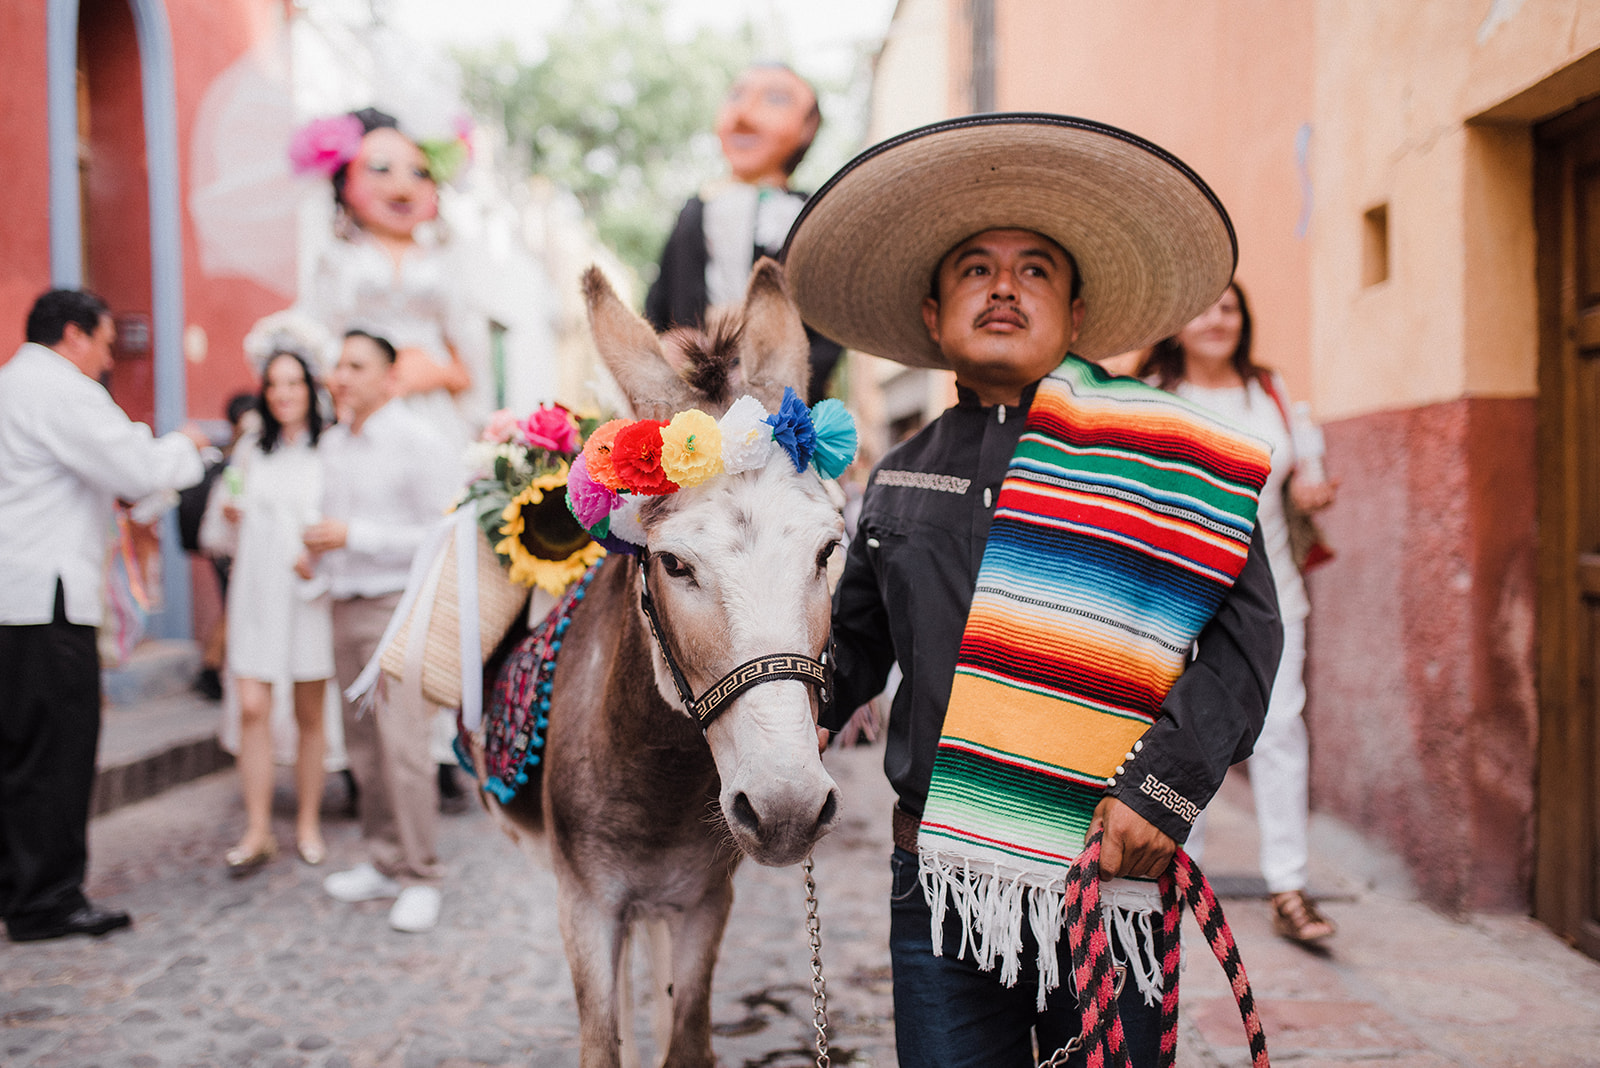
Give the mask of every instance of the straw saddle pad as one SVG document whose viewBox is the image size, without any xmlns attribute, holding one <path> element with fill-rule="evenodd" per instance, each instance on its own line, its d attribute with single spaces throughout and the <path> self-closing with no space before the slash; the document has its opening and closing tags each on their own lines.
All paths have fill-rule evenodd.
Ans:
<svg viewBox="0 0 1600 1068">
<path fill-rule="evenodd" d="M 462 700 L 457 552 L 457 538 L 447 539 L 429 571 L 437 575 L 422 656 L 421 691 L 426 700 L 442 707 L 459 708 Z M 472 538 L 476 548 L 476 570 L 480 647 L 480 669 L 523 610 L 532 591 L 511 581 L 486 539 L 480 536 Z M 411 607 L 406 620 L 383 650 L 379 662 L 384 673 L 403 682 L 411 624 L 422 605 L 421 599 Z"/>
</svg>

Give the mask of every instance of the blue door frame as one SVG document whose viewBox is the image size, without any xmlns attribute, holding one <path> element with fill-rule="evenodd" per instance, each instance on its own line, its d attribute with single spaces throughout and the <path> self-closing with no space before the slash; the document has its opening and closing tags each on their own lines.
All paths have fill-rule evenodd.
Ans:
<svg viewBox="0 0 1600 1068">
<path fill-rule="evenodd" d="M 182 341 L 184 327 L 181 196 L 174 59 L 169 21 L 163 0 L 128 0 L 134 23 L 140 61 L 149 191 L 156 431 L 161 434 L 181 427 L 187 419 L 186 383 Z M 79 0 L 48 0 L 47 32 L 51 273 L 54 287 L 81 288 L 84 278 L 78 168 L 77 60 Z M 175 516 L 169 512 L 162 529 L 163 610 L 150 619 L 149 633 L 154 637 L 187 638 L 193 634 L 188 561 L 178 541 Z"/>
</svg>

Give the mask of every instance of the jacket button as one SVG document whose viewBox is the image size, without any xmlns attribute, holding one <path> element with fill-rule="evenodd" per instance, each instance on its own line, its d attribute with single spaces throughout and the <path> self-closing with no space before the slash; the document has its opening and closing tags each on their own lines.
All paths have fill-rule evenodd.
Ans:
<svg viewBox="0 0 1600 1068">
<path fill-rule="evenodd" d="M 984 507 L 987 508 L 992 506 L 992 493 L 991 489 L 986 487 L 983 495 Z"/>
</svg>

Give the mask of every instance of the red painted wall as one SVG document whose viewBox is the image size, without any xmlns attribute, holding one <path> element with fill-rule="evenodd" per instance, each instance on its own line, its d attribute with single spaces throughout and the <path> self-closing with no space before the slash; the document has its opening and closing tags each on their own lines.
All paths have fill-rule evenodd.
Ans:
<svg viewBox="0 0 1600 1068">
<path fill-rule="evenodd" d="M 85 286 L 101 294 L 116 317 L 139 316 L 149 324 L 153 308 L 151 273 L 149 195 L 140 64 L 132 13 L 126 0 L 82 0 L 79 15 L 80 66 L 88 86 L 88 162 L 85 181 Z M 138 352 L 126 343 L 133 333 L 124 325 L 110 382 L 112 395 L 133 420 L 152 422 L 154 407 L 154 336 L 146 329 L 146 342 Z"/>
<path fill-rule="evenodd" d="M 1348 419 L 1327 425 L 1330 469 L 1343 480 L 1339 504 L 1325 513 L 1324 528 L 1340 556 L 1311 576 L 1307 715 L 1313 743 L 1312 801 L 1379 835 L 1403 854 L 1426 899 L 1444 909 L 1528 909 L 1537 707 L 1532 674 L 1535 608 L 1535 411 L 1533 399 L 1469 399 Z"/>
<path fill-rule="evenodd" d="M 178 118 L 186 324 L 199 325 L 209 342 L 203 360 L 188 363 L 188 411 L 194 418 L 218 418 L 229 395 L 255 386 L 241 353 L 242 338 L 257 318 L 286 306 L 287 300 L 251 281 L 204 275 L 189 217 L 191 133 L 200 105 L 213 80 L 253 46 L 277 32 L 287 15 L 286 0 L 164 0 L 173 39 Z M 128 0 L 82 0 L 79 20 L 90 80 L 92 153 L 99 165 L 91 170 L 86 277 L 118 311 L 150 311 L 150 251 L 140 72 Z M 0 3 L 0 144 L 8 158 L 6 210 L 0 216 L 0 360 L 7 360 L 23 338 L 26 310 L 50 282 L 46 19 L 45 3 Z M 153 402 L 153 362 L 146 357 L 120 360 L 112 382 L 113 393 L 134 418 L 149 419 Z"/>
<path fill-rule="evenodd" d="M 0 85 L 0 147 L 7 160 L 5 210 L 0 211 L 0 329 L 0 363 L 7 361 L 23 340 L 25 317 L 34 299 L 48 287 L 50 279 L 48 211 L 48 136 L 46 71 L 46 11 L 44 3 L 4 3 L 0 5 Z"/>
</svg>

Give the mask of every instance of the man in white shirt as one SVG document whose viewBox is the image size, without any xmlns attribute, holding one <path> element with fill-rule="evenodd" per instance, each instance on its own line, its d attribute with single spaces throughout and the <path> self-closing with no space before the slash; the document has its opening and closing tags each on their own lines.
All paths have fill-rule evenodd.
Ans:
<svg viewBox="0 0 1600 1068">
<path fill-rule="evenodd" d="M 0 906 L 11 941 L 30 941 L 76 934 L 101 935 L 130 923 L 128 913 L 95 906 L 83 896 L 88 815 L 100 721 L 100 680 L 95 630 L 101 622 L 107 539 L 117 498 L 132 500 L 193 485 L 203 477 L 201 432 L 191 429 L 155 437 L 147 425 L 130 421 L 98 380 L 112 368 L 113 320 L 101 298 L 78 290 L 55 290 L 40 296 L 27 316 L 26 342 L 0 371 L 0 713 Z"/>
<path fill-rule="evenodd" d="M 324 519 L 304 532 L 308 552 L 323 555 L 319 566 L 331 584 L 336 671 L 341 688 L 348 688 L 371 658 L 406 585 L 412 557 L 460 489 L 459 451 L 400 405 L 389 403 L 395 387 L 395 349 L 387 340 L 359 331 L 349 332 L 330 380 L 341 422 L 324 435 L 318 449 L 324 464 Z M 345 741 L 350 769 L 358 785 L 363 837 L 370 855 L 367 863 L 327 876 L 323 886 L 333 896 L 345 902 L 396 897 L 389 921 L 398 931 L 425 931 L 436 925 L 440 907 L 436 846 L 438 823 L 437 777 L 429 746 L 433 707 L 414 708 L 392 701 L 363 716 L 347 698 L 344 703 Z"/>
</svg>

